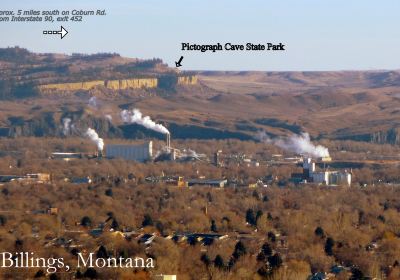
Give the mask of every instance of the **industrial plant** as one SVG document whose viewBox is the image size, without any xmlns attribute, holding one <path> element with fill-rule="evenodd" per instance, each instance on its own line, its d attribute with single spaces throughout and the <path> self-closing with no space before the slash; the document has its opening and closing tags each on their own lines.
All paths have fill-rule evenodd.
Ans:
<svg viewBox="0 0 400 280">
<path fill-rule="evenodd" d="M 316 170 L 316 163 L 313 159 L 309 157 L 305 157 L 303 160 L 303 173 L 301 177 L 304 183 L 310 182 L 321 185 L 320 184 L 332 186 L 340 185 L 351 186 L 352 177 L 352 173 L 346 170 L 344 171 L 329 170 L 328 168 L 323 168 L 323 170 L 319 171 Z M 322 162 L 326 162 L 328 159 L 322 159 Z"/>
<path fill-rule="evenodd" d="M 144 163 L 149 161 L 153 159 L 153 141 L 149 141 L 145 143 L 140 145 L 132 145 L 110 144 L 106 145 L 105 157 L 111 159 L 116 158 L 120 158 L 125 160 L 129 160 L 136 161 Z"/>
<path fill-rule="evenodd" d="M 228 154 L 223 154 L 222 150 L 218 150 L 211 155 L 201 154 L 191 149 L 183 149 L 175 147 L 171 144 L 171 132 L 162 124 L 154 122 L 149 116 L 144 116 L 139 109 L 122 110 L 120 114 L 122 121 L 127 124 L 136 124 L 161 134 L 165 137 L 164 143 L 155 147 L 152 140 L 148 139 L 141 143 L 130 144 L 122 143 L 106 143 L 93 128 L 87 128 L 83 134 L 96 144 L 97 150 L 94 154 L 85 153 L 53 152 L 50 159 L 61 159 L 65 161 L 84 159 L 90 159 L 105 160 L 120 159 L 142 163 L 167 161 L 184 162 L 196 161 L 211 164 L 218 168 L 226 168 L 230 166 L 240 166 L 250 168 L 260 168 L 260 160 L 242 153 Z M 327 148 L 321 145 L 314 145 L 308 133 L 294 134 L 285 138 L 276 137 L 271 139 L 264 133 L 260 133 L 257 139 L 268 144 L 272 144 L 288 152 L 292 157 L 285 157 L 281 155 L 272 154 L 270 160 L 262 159 L 265 165 L 290 165 L 295 166 L 301 163 L 303 171 L 301 174 L 293 174 L 290 181 L 296 184 L 301 184 L 311 183 L 320 185 L 335 186 L 341 185 L 350 186 L 352 181 L 352 171 L 344 170 L 332 170 L 328 165 L 332 160 Z M 235 179 L 231 180 L 224 178 L 187 178 L 162 176 L 157 178 L 148 178 L 147 182 L 172 182 L 176 185 L 183 186 L 205 185 L 222 187 L 227 186 L 268 186 L 269 183 L 261 178 L 253 182 L 240 182 Z M 64 129 L 69 130 L 73 123 L 69 122 L 64 123 Z M 74 125 L 75 130 L 79 129 Z"/>
</svg>

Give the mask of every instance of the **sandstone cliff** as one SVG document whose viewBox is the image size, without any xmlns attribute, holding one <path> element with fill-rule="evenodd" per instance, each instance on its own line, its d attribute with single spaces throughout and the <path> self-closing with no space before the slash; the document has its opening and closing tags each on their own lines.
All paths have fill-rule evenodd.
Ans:
<svg viewBox="0 0 400 280">
<path fill-rule="evenodd" d="M 68 83 L 50 84 L 44 85 L 40 85 L 39 88 L 41 91 L 52 90 L 69 91 L 84 90 L 88 90 L 97 86 L 104 86 L 104 81 L 89 81 L 87 82 L 82 82 Z"/>
<path fill-rule="evenodd" d="M 66 92 L 84 90 L 89 90 L 93 88 L 101 86 L 113 90 L 135 89 L 148 88 L 157 88 L 159 84 L 159 78 L 136 78 L 132 79 L 110 80 L 103 81 L 99 80 L 83 82 L 65 83 L 61 83 L 41 85 L 37 86 L 42 93 L 49 92 L 53 92 L 55 91 Z M 195 85 L 198 81 L 197 76 L 182 76 L 178 77 L 177 84 L 182 85 Z"/>
<path fill-rule="evenodd" d="M 193 76 L 195 75 L 191 76 L 186 76 L 178 77 L 178 84 L 181 85 L 193 85 L 197 84 L 198 80 L 197 76 Z"/>
<path fill-rule="evenodd" d="M 158 84 L 158 80 L 155 78 L 144 78 L 142 79 L 131 79 L 117 80 L 113 80 L 105 81 L 104 84 L 106 88 L 114 90 L 119 90 L 128 89 L 133 88 L 131 89 L 150 88 L 156 88 Z"/>
</svg>

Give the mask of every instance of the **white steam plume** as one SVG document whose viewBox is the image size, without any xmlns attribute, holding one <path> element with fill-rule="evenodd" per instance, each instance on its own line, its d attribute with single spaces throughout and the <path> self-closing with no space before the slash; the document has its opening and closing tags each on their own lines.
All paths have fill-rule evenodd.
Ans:
<svg viewBox="0 0 400 280">
<path fill-rule="evenodd" d="M 71 124 L 72 120 L 69 118 L 64 118 L 62 119 L 63 125 L 63 134 L 66 136 L 70 134 L 71 130 Z"/>
<path fill-rule="evenodd" d="M 104 140 L 98 136 L 97 132 L 93 129 L 92 128 L 88 128 L 85 135 L 90 138 L 93 142 L 95 142 L 97 146 L 99 151 L 103 151 L 104 145 Z"/>
<path fill-rule="evenodd" d="M 183 149 L 181 154 L 186 157 L 199 157 L 200 155 L 195 151 L 191 149 Z"/>
<path fill-rule="evenodd" d="M 299 135 L 294 134 L 287 138 L 281 138 L 271 139 L 264 131 L 257 136 L 257 139 L 265 142 L 271 144 L 273 144 L 282 148 L 289 151 L 294 152 L 298 154 L 304 154 L 309 156 L 318 158 L 319 157 L 329 157 L 329 153 L 328 148 L 321 145 L 315 145 L 311 142 L 309 134 L 304 132 Z"/>
<path fill-rule="evenodd" d="M 98 105 L 97 98 L 94 96 L 93 96 L 89 99 L 88 103 L 89 107 L 91 107 L 95 109 L 98 109 Z"/>
<path fill-rule="evenodd" d="M 105 117 L 108 121 L 112 122 L 112 118 L 113 120 L 112 115 L 108 114 L 107 114 L 106 113 Z"/>
<path fill-rule="evenodd" d="M 151 120 L 152 119 L 148 116 L 143 116 L 141 112 L 137 109 L 133 109 L 132 111 L 124 110 L 121 113 L 121 117 L 124 122 L 129 123 L 133 123 L 141 125 L 147 128 L 160 133 L 165 134 L 170 134 L 170 133 L 167 128 L 160 124 L 158 124 Z"/>
</svg>

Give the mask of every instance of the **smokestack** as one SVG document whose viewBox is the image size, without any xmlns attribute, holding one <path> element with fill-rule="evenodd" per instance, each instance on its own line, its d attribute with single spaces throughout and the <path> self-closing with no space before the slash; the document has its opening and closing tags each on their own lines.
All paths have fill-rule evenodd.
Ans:
<svg viewBox="0 0 400 280">
<path fill-rule="evenodd" d="M 214 157 L 214 164 L 216 167 L 220 167 L 221 163 L 220 165 L 220 155 L 222 152 L 222 150 L 217 150 L 219 151 L 215 152 Z"/>
<path fill-rule="evenodd" d="M 170 151 L 171 145 L 170 140 L 171 142 L 170 133 L 167 133 L 166 136 L 166 146 L 168 151 Z"/>
</svg>

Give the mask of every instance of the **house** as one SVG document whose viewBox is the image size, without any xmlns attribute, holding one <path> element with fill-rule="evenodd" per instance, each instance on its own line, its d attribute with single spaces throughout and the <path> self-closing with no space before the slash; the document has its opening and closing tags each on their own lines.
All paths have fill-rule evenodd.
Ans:
<svg viewBox="0 0 400 280">
<path fill-rule="evenodd" d="M 177 279 L 176 275 L 160 275 L 162 276 L 162 280 L 177 280 Z"/>
<path fill-rule="evenodd" d="M 0 175 L 0 182 L 5 183 L 9 182 L 16 181 L 24 183 L 34 182 L 37 183 L 44 183 L 49 182 L 51 178 L 50 174 L 44 173 L 35 173 L 37 174 L 17 175 Z"/>
<path fill-rule="evenodd" d="M 17 180 L 17 179 L 21 178 L 21 176 L 13 175 L 0 175 L 0 182 L 5 183 L 6 183 Z"/>
<path fill-rule="evenodd" d="M 139 237 L 138 242 L 140 243 L 144 243 L 146 245 L 151 245 L 151 244 L 155 238 L 157 236 L 154 234 L 143 234 L 143 235 Z"/>
<path fill-rule="evenodd" d="M 228 235 L 217 234 L 211 233 L 185 233 L 181 234 L 177 234 L 171 235 L 165 237 L 166 239 L 170 239 L 177 243 L 186 242 L 190 244 L 193 244 L 198 242 L 202 244 L 203 246 L 207 246 L 212 245 L 215 240 L 221 240 L 225 239 L 229 237 Z"/>
<path fill-rule="evenodd" d="M 90 230 L 89 233 L 91 236 L 96 238 L 97 237 L 101 236 L 103 232 L 103 229 L 101 228 L 97 228 Z"/>
<path fill-rule="evenodd" d="M 318 272 L 314 274 L 307 279 L 310 280 L 326 280 L 328 279 L 326 275 L 326 273 L 322 272 Z"/>
<path fill-rule="evenodd" d="M 250 183 L 248 184 L 248 188 L 253 188 L 262 187 L 266 187 L 264 188 L 268 187 L 268 184 L 266 184 L 261 180 L 257 180 L 257 182 L 255 183 Z"/>
<path fill-rule="evenodd" d="M 37 173 L 33 174 L 27 174 L 25 177 L 26 180 L 29 180 L 34 181 L 38 183 L 43 183 L 50 182 L 51 180 L 51 175 L 47 173 Z"/>
<path fill-rule="evenodd" d="M 187 182 L 189 187 L 190 186 L 206 186 L 222 188 L 227 184 L 227 180 L 225 179 L 189 179 Z"/>
<path fill-rule="evenodd" d="M 74 160 L 79 159 L 81 159 L 85 156 L 81 153 L 69 153 L 59 152 L 55 152 L 53 153 L 52 153 L 50 158 L 53 159 L 60 159 L 66 161 Z"/>
<path fill-rule="evenodd" d="M 88 184 L 92 183 L 92 179 L 88 176 L 89 177 L 74 177 L 69 179 L 67 178 L 66 177 L 65 181 L 70 182 L 74 184 Z"/>
</svg>

